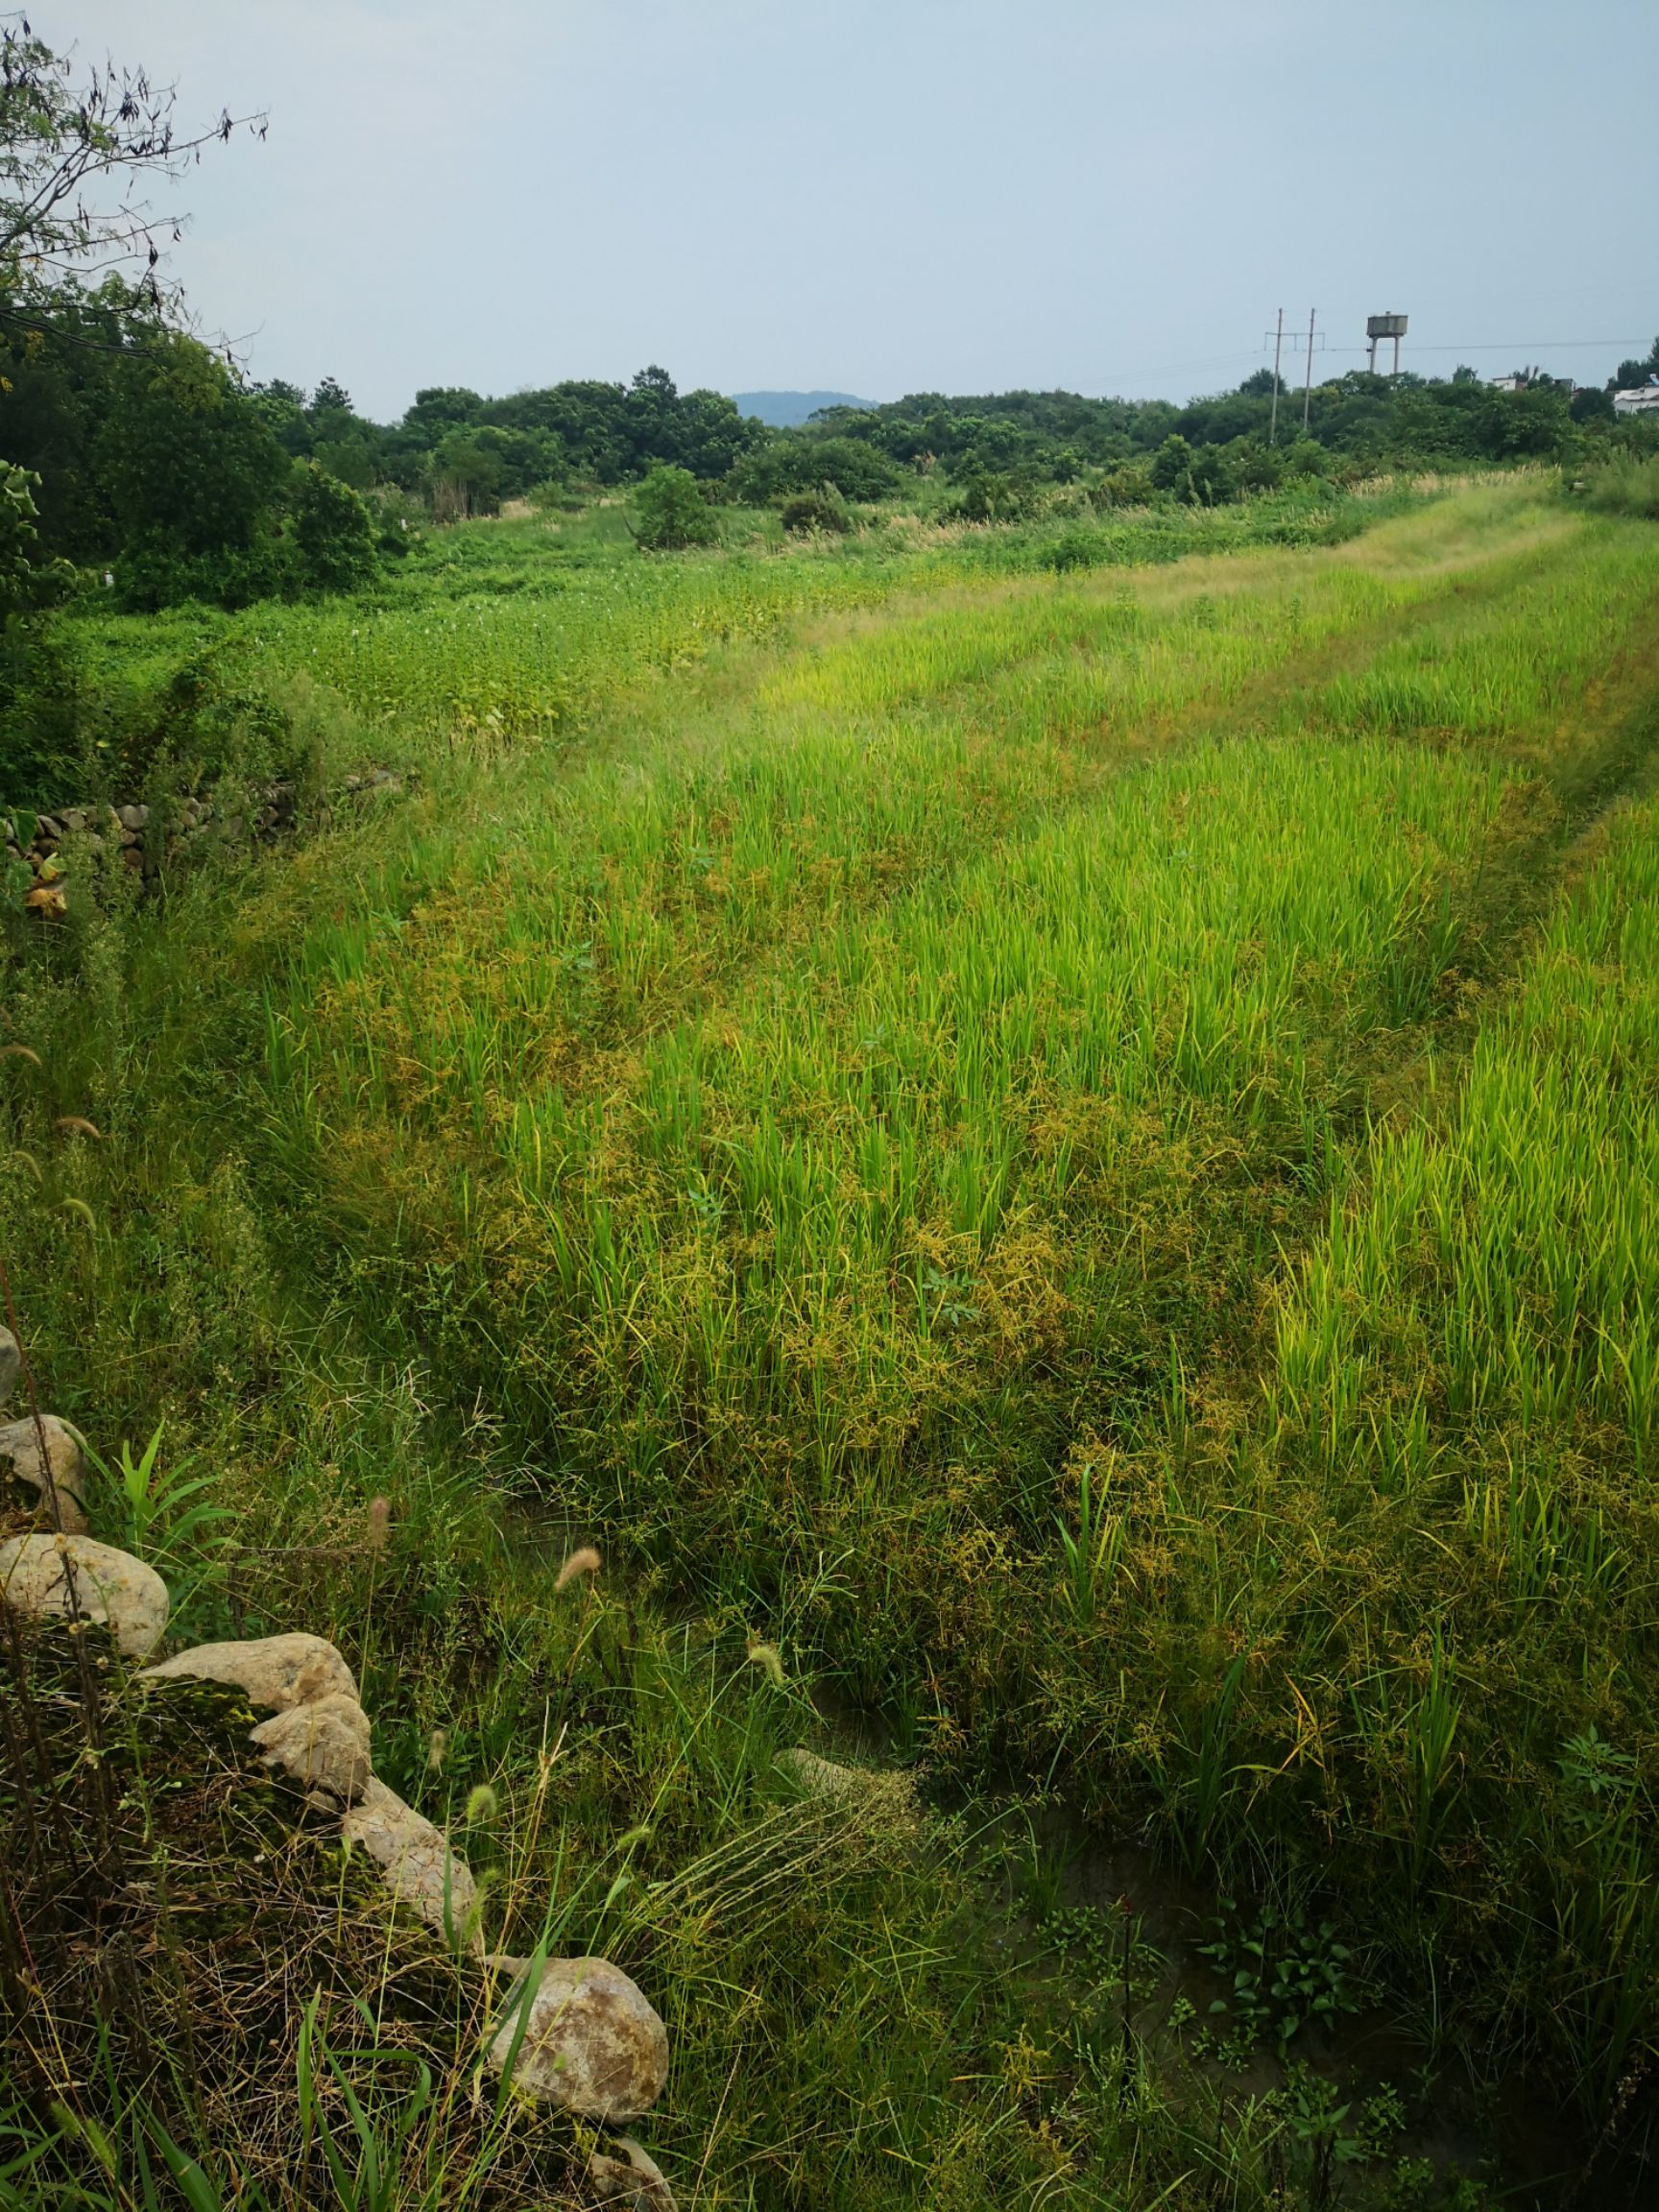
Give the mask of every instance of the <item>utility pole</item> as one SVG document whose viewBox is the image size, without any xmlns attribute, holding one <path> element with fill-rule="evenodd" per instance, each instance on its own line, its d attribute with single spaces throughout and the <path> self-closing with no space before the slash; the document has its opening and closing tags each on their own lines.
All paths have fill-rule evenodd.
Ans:
<svg viewBox="0 0 1659 2212">
<path fill-rule="evenodd" d="M 1304 438 L 1308 437 L 1310 415 L 1312 358 L 1313 352 L 1315 310 L 1310 308 L 1308 337 L 1307 363 L 1302 427 Z"/>
<path fill-rule="evenodd" d="M 1280 364 L 1284 326 L 1284 311 L 1282 306 L 1278 312 L 1275 339 L 1274 375 L 1270 425 L 1270 445 L 1276 445 L 1276 429 L 1280 386 Z"/>
</svg>

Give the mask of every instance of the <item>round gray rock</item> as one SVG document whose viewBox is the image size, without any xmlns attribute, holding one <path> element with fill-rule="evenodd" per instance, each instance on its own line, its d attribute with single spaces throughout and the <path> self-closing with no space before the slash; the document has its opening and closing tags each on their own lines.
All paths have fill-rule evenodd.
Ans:
<svg viewBox="0 0 1659 2212">
<path fill-rule="evenodd" d="M 20 1613 L 42 1618 L 79 1618 L 108 1626 L 124 1655 L 137 1659 L 148 1658 L 165 1633 L 169 1608 L 167 1588 L 152 1568 L 124 1552 L 80 1534 L 17 1537 L 0 1546 L 0 1596 Z"/>
<path fill-rule="evenodd" d="M 37 1493 L 43 1507 L 49 1511 L 48 1486 L 56 1491 L 60 1523 L 65 1533 L 84 1536 L 88 1525 L 85 1510 L 86 1470 L 81 1444 L 67 1427 L 55 1416 L 43 1415 L 37 1428 L 32 1416 L 0 1427 L 0 1469 Z M 40 1447 L 40 1431 L 44 1431 L 46 1446 L 44 1460 Z M 4 1352 L 0 1347 L 0 1377 L 4 1377 Z"/>
<path fill-rule="evenodd" d="M 293 1632 L 258 1639 L 223 1642 L 194 1647 L 144 1671 L 145 1682 L 188 1679 L 209 1680 L 241 1688 L 255 1708 L 278 1713 L 334 1695 L 355 1701 L 358 1689 L 349 1667 L 334 1645 L 315 1635 Z"/>
<path fill-rule="evenodd" d="M 668 2061 L 667 2033 L 660 2017 L 631 1979 L 602 1958 L 548 1961 L 533 2000 L 513 2075 L 514 2084 L 540 2099 L 592 2120 L 616 2123 L 639 2116 L 658 2100 L 665 2084 Z M 507 2016 L 489 2048 L 489 2061 L 495 2073 L 505 2072 L 518 2029 L 519 2005 L 517 1991 L 508 2001 Z"/>
</svg>

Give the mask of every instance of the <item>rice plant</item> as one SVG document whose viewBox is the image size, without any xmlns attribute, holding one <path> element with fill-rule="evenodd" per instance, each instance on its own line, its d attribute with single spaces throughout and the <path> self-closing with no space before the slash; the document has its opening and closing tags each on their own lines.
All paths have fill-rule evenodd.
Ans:
<svg viewBox="0 0 1659 2212">
<path fill-rule="evenodd" d="M 997 1982 L 974 1993 L 950 1970 L 962 1889 L 902 1887 L 892 1860 L 847 1853 L 764 1780 L 769 1744 L 808 1695 L 918 1751 L 954 1791 L 1021 1773 L 1241 1895 L 1318 1874 L 1426 2033 L 1524 2054 L 1605 2134 L 1659 2050 L 1647 1784 L 1653 1434 L 1659 817 L 1643 794 L 1659 580 L 1644 525 L 1576 515 L 1520 481 L 1458 492 L 1337 544 L 1204 522 L 1144 563 L 1043 570 L 1031 545 L 578 568 L 494 592 L 463 566 L 364 606 L 237 616 L 217 642 L 257 666 L 309 666 L 421 780 L 227 891 L 183 884 L 122 970 L 97 947 L 79 996 L 32 972 L 8 1010 L 21 1039 L 55 1033 L 46 1070 L 3 1064 L 10 1140 L 30 1155 L 89 1099 L 111 1142 L 63 1171 L 131 1238 L 72 1242 L 66 1218 L 15 1262 L 65 1382 L 91 1347 L 129 1435 L 167 1431 L 216 1471 L 211 1501 L 325 1556 L 311 1586 L 387 1710 L 388 1772 L 439 1812 L 496 1790 L 504 1849 L 566 1936 L 671 1960 L 686 2064 L 682 2144 L 733 2198 L 775 2167 L 828 2204 L 921 2201 L 916 2174 L 961 2168 L 985 2201 L 1025 2185 L 1037 2110 L 1089 2201 L 1070 2098 L 1090 2098 L 1101 2143 L 1157 2101 L 1150 2074 L 1080 2056 L 1049 2102 Z M 1223 2106 L 1201 2153 L 1161 2120 L 1142 2203 L 1213 2161 L 1238 2201 L 1280 2185 L 1287 2123 Z M 721 2100 L 722 2045 L 744 2031 L 749 1988 L 785 2065 L 739 2118 Z M 567 1721 L 590 1743 L 565 1820 L 533 1759 Z M 252 1541 L 220 1590 L 230 1627 L 283 1597 Z M 947 2070 L 1002 2037 L 983 2096 Z M 363 1514 L 387 1494 L 394 1535 L 370 1558 Z"/>
</svg>

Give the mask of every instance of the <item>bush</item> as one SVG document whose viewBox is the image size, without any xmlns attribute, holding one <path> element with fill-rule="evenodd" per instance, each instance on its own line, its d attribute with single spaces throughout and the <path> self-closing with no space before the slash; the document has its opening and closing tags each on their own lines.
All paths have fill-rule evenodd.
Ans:
<svg viewBox="0 0 1659 2212">
<path fill-rule="evenodd" d="M 794 534 L 824 533 L 845 536 L 853 527 L 853 518 L 845 501 L 832 484 L 825 484 L 816 490 L 800 493 L 785 501 L 781 511 L 784 530 Z"/>
<path fill-rule="evenodd" d="M 1040 556 L 1041 565 L 1057 573 L 1086 569 L 1099 565 L 1104 558 L 1109 541 L 1106 534 L 1085 528 L 1072 528 L 1066 531 L 1044 549 Z"/>
<path fill-rule="evenodd" d="M 248 545 L 192 552 L 181 550 L 174 539 L 158 532 L 140 535 L 116 557 L 113 569 L 125 608 L 144 613 L 190 601 L 235 610 L 284 591 L 292 570 L 281 541 L 274 533 Z"/>
<path fill-rule="evenodd" d="M 795 493 L 807 493 L 829 484 L 845 499 L 874 501 L 896 491 L 902 481 L 899 469 L 883 452 L 860 439 L 842 437 L 819 438 L 804 431 L 781 434 L 740 460 L 732 472 L 729 488 L 738 499 L 758 503 Z"/>
<path fill-rule="evenodd" d="M 0 800 L 36 799 L 54 804 L 80 773 L 77 673 L 46 610 L 72 588 L 75 573 L 65 562 L 36 563 L 38 476 L 0 462 Z"/>
<path fill-rule="evenodd" d="M 1284 455 L 1284 471 L 1286 478 L 1332 479 L 1338 466 L 1330 452 L 1315 440 L 1298 436 L 1286 449 Z"/>
<path fill-rule="evenodd" d="M 687 469 L 667 464 L 653 469 L 638 488 L 635 502 L 638 521 L 634 533 L 641 550 L 667 551 L 712 543 L 719 540 L 719 522 L 709 508 L 697 479 Z"/>
<path fill-rule="evenodd" d="M 1005 522 L 1021 518 L 1032 504 L 1029 487 L 1008 473 L 970 469 L 963 474 L 957 498 L 941 511 L 940 521 Z"/>
<path fill-rule="evenodd" d="M 48 617 L 14 614 L 0 622 L 0 807 L 20 803 L 40 809 L 85 796 L 87 768 L 80 732 L 80 685 L 77 665 Z"/>
<path fill-rule="evenodd" d="M 1150 471 L 1143 464 L 1127 462 L 1116 466 L 1091 487 L 1088 495 L 1094 505 L 1102 510 L 1148 505 L 1153 497 L 1154 487 Z"/>
<path fill-rule="evenodd" d="M 1151 464 L 1151 481 L 1155 491 L 1184 500 L 1192 500 L 1195 495 L 1192 483 L 1193 449 L 1189 441 L 1177 433 L 1169 436 L 1158 449 Z"/>
<path fill-rule="evenodd" d="M 376 487 L 367 500 L 377 552 L 382 559 L 400 560 L 421 542 L 428 518 L 422 502 L 397 485 L 384 484 Z"/>
<path fill-rule="evenodd" d="M 1286 460 L 1280 449 L 1253 437 L 1240 437 L 1221 449 L 1228 459 L 1236 495 L 1245 496 L 1277 489 L 1286 474 Z"/>
<path fill-rule="evenodd" d="M 301 590 L 340 592 L 361 589 L 373 581 L 378 571 L 374 521 L 360 493 L 313 462 L 297 469 L 291 507 L 291 526 L 295 581 Z"/>
</svg>

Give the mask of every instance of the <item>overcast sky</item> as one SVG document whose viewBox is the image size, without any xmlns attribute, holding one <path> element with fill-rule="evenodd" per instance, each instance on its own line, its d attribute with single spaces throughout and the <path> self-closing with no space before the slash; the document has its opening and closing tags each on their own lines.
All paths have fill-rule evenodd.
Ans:
<svg viewBox="0 0 1659 2212">
<path fill-rule="evenodd" d="M 195 219 L 174 263 L 206 329 L 231 334 L 257 377 L 341 378 L 366 412 L 390 420 L 426 384 L 464 383 L 491 393 L 662 363 L 685 388 L 831 387 L 873 398 L 1023 386 L 1178 397 L 1229 386 L 1259 365 L 1277 308 L 1303 330 L 1311 305 L 1331 343 L 1315 373 L 1357 364 L 1368 310 L 1410 314 L 1403 364 L 1446 373 L 1461 358 L 1493 374 L 1529 360 L 1598 382 L 1659 330 L 1659 204 L 1650 182 L 1659 113 L 1659 3 L 1648 0 L 39 0 L 30 19 L 53 44 L 140 62 L 179 86 L 182 118 L 267 108 L 269 139 L 214 151 L 179 196 Z"/>
</svg>

